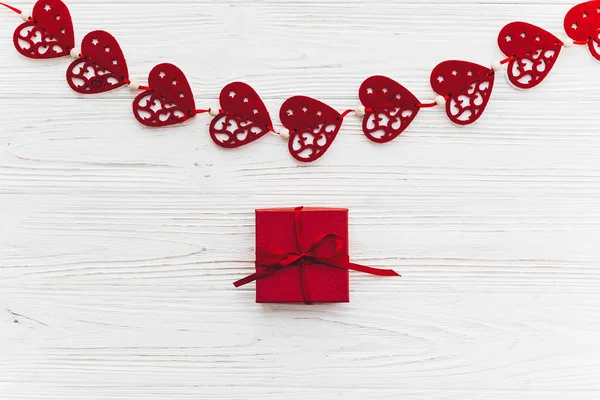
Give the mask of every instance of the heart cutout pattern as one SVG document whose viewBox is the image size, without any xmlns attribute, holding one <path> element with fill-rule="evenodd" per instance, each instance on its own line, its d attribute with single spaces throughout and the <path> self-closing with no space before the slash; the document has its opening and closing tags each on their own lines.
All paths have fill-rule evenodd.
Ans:
<svg viewBox="0 0 600 400">
<path fill-rule="evenodd" d="M 61 0 L 40 0 L 34 6 L 31 19 L 20 25 L 15 31 L 13 37 L 14 45 L 18 52 L 27 57 L 35 59 L 46 59 L 67 56 L 70 54 L 70 50 L 74 48 L 74 31 L 71 16 L 67 7 Z"/>
<path fill-rule="evenodd" d="M 262 100 L 253 88 L 246 84 L 241 82 L 233 82 L 224 87 L 220 94 L 220 103 L 222 110 L 212 121 L 209 129 L 211 137 L 216 144 L 225 148 L 237 148 L 258 140 L 272 129 L 272 122 L 269 114 Z"/>
<path fill-rule="evenodd" d="M 285 127 L 290 130 L 290 136 L 288 144 L 289 151 L 294 158 L 301 162 L 311 162 L 321 158 L 329 148 L 335 139 L 341 127 L 343 121 L 340 114 L 335 110 L 329 106 L 315 99 L 304 96 L 295 96 L 285 101 L 282 106 L 280 112 L 280 120 Z"/>
<path fill-rule="evenodd" d="M 81 50 L 81 58 L 73 62 L 67 70 L 67 81 L 71 88 L 79 93 L 86 94 L 94 94 L 109 91 L 125 85 L 129 82 L 129 78 L 127 64 L 122 51 L 118 43 L 114 37 L 107 32 L 103 31 L 93 31 L 84 37 Z"/>
<path fill-rule="evenodd" d="M 418 99 L 408 90 L 396 81 L 384 76 L 372 76 L 363 82 L 359 90 L 359 98 L 366 110 L 363 122 L 363 131 L 367 138 L 376 143 L 386 143 L 393 140 L 405 131 L 405 130 L 412 122 L 420 110 Z"/>
<path fill-rule="evenodd" d="M 474 123 L 481 117 L 489 101 L 492 92 L 495 76 L 495 71 L 477 64 L 465 61 L 450 60 L 440 63 L 432 72 L 430 80 L 433 91 L 446 98 L 446 113 L 450 120 L 459 125 L 466 125 Z"/>
<path fill-rule="evenodd" d="M 554 65 L 560 53 L 563 43 L 555 36 L 546 30 L 525 22 L 512 22 L 504 27 L 500 32 L 498 38 L 498 44 L 502 52 L 507 56 L 512 58 L 507 67 L 509 81 L 515 86 L 522 89 L 529 89 L 535 87 L 545 79 Z"/>
<path fill-rule="evenodd" d="M 600 1 L 594 0 L 575 5 L 567 14 L 564 20 L 564 27 L 568 36 L 575 41 L 587 41 L 588 47 L 594 58 L 600 61 Z"/>
<path fill-rule="evenodd" d="M 165 63 L 157 65 L 150 73 L 148 80 L 150 90 L 143 92 L 136 97 L 133 103 L 133 111 L 137 120 L 144 125 L 151 127 L 162 127 L 182 123 L 195 116 L 196 114 L 194 97 L 187 79 L 184 74 L 179 68 L 172 64 Z"/>
</svg>

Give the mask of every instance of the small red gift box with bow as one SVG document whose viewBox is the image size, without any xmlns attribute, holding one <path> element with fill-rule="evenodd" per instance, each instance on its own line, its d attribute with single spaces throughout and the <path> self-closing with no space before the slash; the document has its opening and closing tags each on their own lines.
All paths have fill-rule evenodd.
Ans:
<svg viewBox="0 0 600 400">
<path fill-rule="evenodd" d="M 349 302 L 349 269 L 380 276 L 399 276 L 396 272 L 368 267 L 350 262 L 348 252 L 348 209 L 314 208 L 297 208 L 256 210 L 256 272 L 234 283 L 237 287 L 256 281 L 256 303 L 316 303 Z"/>
</svg>

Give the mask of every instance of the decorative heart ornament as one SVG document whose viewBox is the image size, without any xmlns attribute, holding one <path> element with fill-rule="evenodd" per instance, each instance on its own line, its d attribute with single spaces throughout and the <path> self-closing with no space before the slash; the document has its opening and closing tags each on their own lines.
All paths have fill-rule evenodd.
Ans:
<svg viewBox="0 0 600 400">
<path fill-rule="evenodd" d="M 151 127 L 162 127 L 185 122 L 196 115 L 195 102 L 190 86 L 184 74 L 179 68 L 172 64 L 165 63 L 160 64 L 153 68 L 149 75 L 148 82 L 150 89 L 138 95 L 133 102 L 133 111 L 137 120 L 144 125 Z"/>
<path fill-rule="evenodd" d="M 548 31 L 525 22 L 514 22 L 505 26 L 500 32 L 498 38 L 498 44 L 502 52 L 507 56 L 512 58 L 507 67 L 509 81 L 515 86 L 522 89 L 531 89 L 543 81 L 553 67 L 559 55 L 563 45 L 562 41 Z"/>
<path fill-rule="evenodd" d="M 220 99 L 221 111 L 219 115 L 214 118 L 210 125 L 209 129 L 211 137 L 216 144 L 225 148 L 235 148 L 243 146 L 257 140 L 273 129 L 270 116 L 262 100 L 253 88 L 246 84 L 241 82 L 235 82 L 229 84 L 222 89 L 219 99 Z"/>
<path fill-rule="evenodd" d="M 118 43 L 114 37 L 105 31 L 93 31 L 84 37 L 82 44 L 80 59 L 73 62 L 68 69 L 66 74 L 68 83 L 72 89 L 79 93 L 86 94 L 92 94 L 106 92 L 120 87 L 126 85 L 129 80 L 127 64 L 122 51 Z"/>
<path fill-rule="evenodd" d="M 567 14 L 564 20 L 564 28 L 569 37 L 575 41 L 586 42 L 587 40 L 588 47 L 594 58 L 600 61 L 600 0 L 595 0 L 579 4 L 572 8 Z"/>
<path fill-rule="evenodd" d="M 446 98 L 446 113 L 450 120 L 459 125 L 465 125 L 472 124 L 480 118 L 488 103 L 492 92 L 495 75 L 493 70 L 474 63 L 463 61 L 451 60 L 440 63 L 432 72 L 430 80 L 433 91 Z"/>
<path fill-rule="evenodd" d="M 418 99 L 407 89 L 395 81 L 385 76 L 372 76 L 363 82 L 359 90 L 359 98 L 366 110 L 363 122 L 363 133 L 372 141 L 378 143 L 386 143 L 392 141 L 402 133 L 412 122 L 417 115 L 420 109 Z"/>
<path fill-rule="evenodd" d="M 282 106 L 280 112 L 280 119 L 282 123 L 290 132 L 288 147 L 291 154 L 295 159 L 301 162 L 311 162 L 321 158 L 329 148 L 335 139 L 340 129 L 343 120 L 338 112 L 324 103 L 309 97 L 303 96 L 295 96 L 285 101 Z"/>
<path fill-rule="evenodd" d="M 19 26 L 15 31 L 13 37 L 14 46 L 21 54 L 27 57 L 37 59 L 42 59 L 55 58 L 69 55 L 74 46 L 74 34 L 71 16 L 67 7 L 61 0 L 40 0 L 35 5 L 32 14 L 32 18 Z"/>
</svg>

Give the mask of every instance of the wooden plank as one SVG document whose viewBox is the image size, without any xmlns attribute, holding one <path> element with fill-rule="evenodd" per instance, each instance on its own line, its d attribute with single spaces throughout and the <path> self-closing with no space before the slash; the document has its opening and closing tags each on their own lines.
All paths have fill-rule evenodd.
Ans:
<svg viewBox="0 0 600 400">
<path fill-rule="evenodd" d="M 565 49 L 545 84 L 529 92 L 514 91 L 499 75 L 487 112 L 473 127 L 452 126 L 440 109 L 424 110 L 397 142 L 382 146 L 367 142 L 357 118 L 350 116 L 327 156 L 313 165 L 297 165 L 280 139 L 271 135 L 246 148 L 230 151 L 217 148 L 208 137 L 209 116 L 203 115 L 182 127 L 154 130 L 140 127 L 131 114 L 132 93 L 127 90 L 85 98 L 70 91 L 63 77 L 70 60 L 30 61 L 15 54 L 10 37 L 19 20 L 3 11 L 0 19 L 0 399 L 182 400 L 187 399 L 495 399 L 598 399 L 600 395 L 600 245 L 600 173 L 599 64 L 581 48 Z M 69 2 L 78 39 L 92 29 L 107 29 L 121 41 L 133 75 L 142 79 L 157 62 L 174 62 L 188 74 L 199 106 L 214 107 L 220 89 L 231 80 L 244 80 L 257 88 L 278 126 L 278 108 L 286 98 L 299 93 L 320 98 L 339 110 L 356 107 L 359 84 L 371 74 L 389 74 L 426 102 L 434 98 L 428 81 L 431 69 L 445 58 L 462 58 L 486 65 L 502 57 L 494 42 L 501 26 L 514 20 L 530 21 L 562 37 L 562 18 L 573 4 L 561 0 L 516 2 L 482 1 L 224 1 L 106 1 L 96 4 L 78 0 Z M 231 283 L 252 270 L 255 208 L 299 205 L 350 207 L 351 256 L 357 262 L 398 270 L 404 278 L 387 280 L 352 273 L 350 305 L 255 305 L 253 285 L 236 290 Z"/>
</svg>

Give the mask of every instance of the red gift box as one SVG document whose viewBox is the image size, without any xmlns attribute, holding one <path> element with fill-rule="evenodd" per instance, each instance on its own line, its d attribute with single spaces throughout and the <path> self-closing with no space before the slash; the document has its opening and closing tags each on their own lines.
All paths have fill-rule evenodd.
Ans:
<svg viewBox="0 0 600 400">
<path fill-rule="evenodd" d="M 394 271 L 377 269 L 350 263 L 348 252 L 348 209 L 308 208 L 294 208 L 256 210 L 256 272 L 249 276 L 235 283 L 236 288 L 256 280 L 256 303 L 314 303 L 349 302 L 349 269 L 382 276 L 399 276 Z"/>
</svg>

